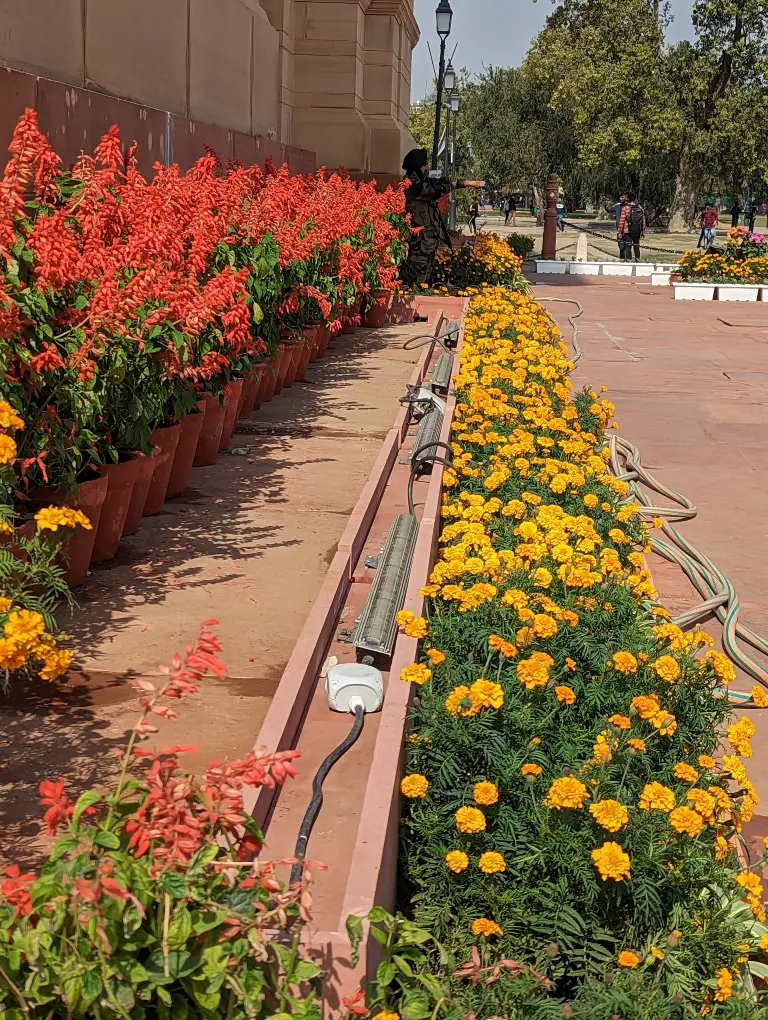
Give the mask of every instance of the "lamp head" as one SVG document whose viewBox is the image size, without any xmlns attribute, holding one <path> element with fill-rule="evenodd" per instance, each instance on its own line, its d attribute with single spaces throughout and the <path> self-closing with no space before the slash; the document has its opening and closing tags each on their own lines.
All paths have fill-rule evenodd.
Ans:
<svg viewBox="0 0 768 1020">
<path fill-rule="evenodd" d="M 436 21 L 437 33 L 440 38 L 444 40 L 450 35 L 453 14 L 452 9 L 448 0 L 440 0 L 436 12 Z"/>
</svg>

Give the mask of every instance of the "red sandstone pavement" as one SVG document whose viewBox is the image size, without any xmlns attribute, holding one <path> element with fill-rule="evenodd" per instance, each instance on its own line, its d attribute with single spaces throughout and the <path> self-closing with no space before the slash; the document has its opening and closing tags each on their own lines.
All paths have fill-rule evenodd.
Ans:
<svg viewBox="0 0 768 1020">
<path fill-rule="evenodd" d="M 583 354 L 574 384 L 606 385 L 615 407 L 620 433 L 640 449 L 643 464 L 663 482 L 686 494 L 699 507 L 699 517 L 680 526 L 682 533 L 715 562 L 735 586 L 742 603 L 741 620 L 760 634 L 768 634 L 768 445 L 768 306 L 762 304 L 674 301 L 671 288 L 654 288 L 625 281 L 591 283 L 574 280 L 558 282 L 539 276 L 535 285 L 535 297 L 575 298 L 583 304 L 585 314 L 577 321 Z M 677 567 L 653 556 L 652 568 L 662 599 L 673 613 L 696 603 L 699 598 Z M 748 713 L 758 727 L 750 773 L 763 802 L 762 813 L 768 814 L 768 710 Z M 571 306 L 553 303 L 548 306 L 568 339 L 572 335 L 567 316 L 576 310 Z M 747 691 L 753 682 L 741 675 L 735 687 Z M 768 833 L 767 816 L 758 822 L 760 835 Z M 707 629 L 719 639 L 719 626 L 713 621 Z"/>
</svg>

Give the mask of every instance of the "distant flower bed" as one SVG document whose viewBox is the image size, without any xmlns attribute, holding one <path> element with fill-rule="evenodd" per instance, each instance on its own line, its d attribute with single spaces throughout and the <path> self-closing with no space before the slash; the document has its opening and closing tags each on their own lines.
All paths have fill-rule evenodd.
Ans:
<svg viewBox="0 0 768 1020">
<path fill-rule="evenodd" d="M 749 232 L 744 226 L 729 229 L 727 242 L 723 249 L 686 251 L 679 261 L 679 278 L 685 282 L 698 282 L 746 284 L 768 284 L 768 245 L 764 235 Z"/>
<path fill-rule="evenodd" d="M 463 244 L 453 250 L 445 248 L 438 253 L 436 261 L 436 283 L 456 288 L 476 287 L 487 284 L 511 287 L 526 287 L 522 274 L 522 260 L 500 236 L 490 233 L 477 235 L 474 243 Z"/>
<path fill-rule="evenodd" d="M 427 619 L 401 613 L 399 626 L 422 641 L 420 661 L 404 671 L 403 679 L 419 685 L 402 794 L 405 800 L 401 861 L 405 911 L 457 961 L 473 956 L 476 967 L 516 967 L 517 980 L 496 981 L 482 1007 L 499 1016 L 609 1018 L 754 1017 L 757 1004 L 745 967 L 751 956 L 759 974 L 768 937 L 760 872 L 742 870 L 732 846 L 759 803 L 744 766 L 755 729 L 749 718 L 731 720 L 727 702 L 715 692 L 735 678 L 734 668 L 703 631 L 682 632 L 658 603 L 644 557 L 649 527 L 606 466 L 604 438 L 614 407 L 589 389 L 572 395 L 568 354 L 550 317 L 527 295 L 490 288 L 472 297 L 457 381 L 458 400 L 452 435 L 455 468 L 446 472 L 440 554 L 423 594 L 429 599 Z M 476 1005 L 435 955 L 434 970 L 465 1013 Z M 753 691 L 754 704 L 765 704 L 763 690 Z M 718 751 L 725 727 L 729 753 Z"/>
</svg>

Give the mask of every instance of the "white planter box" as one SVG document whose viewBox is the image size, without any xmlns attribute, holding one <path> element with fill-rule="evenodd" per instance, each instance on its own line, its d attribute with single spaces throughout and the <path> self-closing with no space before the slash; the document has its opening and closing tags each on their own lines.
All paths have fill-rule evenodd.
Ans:
<svg viewBox="0 0 768 1020">
<path fill-rule="evenodd" d="M 720 284 L 718 287 L 717 299 L 721 301 L 749 301 L 753 302 L 758 300 L 760 287 L 755 285 L 735 284 Z"/>
<path fill-rule="evenodd" d="M 605 264 L 594 262 L 578 262 L 574 261 L 570 263 L 570 271 L 571 275 L 599 275 L 601 268 L 604 268 Z"/>
<path fill-rule="evenodd" d="M 536 272 L 544 274 L 566 274 L 568 267 L 568 263 L 559 261 L 549 260 L 536 260 Z"/>
<path fill-rule="evenodd" d="M 760 294 L 758 300 L 764 302 L 768 303 L 768 286 L 764 286 L 760 288 Z"/>
<path fill-rule="evenodd" d="M 634 267 L 636 277 L 651 277 L 654 272 L 654 265 L 650 263 L 637 263 Z"/>
<path fill-rule="evenodd" d="M 716 287 L 716 284 L 701 283 L 696 282 L 692 283 L 677 283 L 673 284 L 675 300 L 690 300 L 707 301 L 714 300 Z"/>
<path fill-rule="evenodd" d="M 677 263 L 667 262 L 669 263 L 655 263 L 655 271 L 662 272 L 671 272 L 677 269 Z"/>
<path fill-rule="evenodd" d="M 603 264 L 603 275 L 612 276 L 633 276 L 635 265 L 630 262 L 612 262 Z"/>
<path fill-rule="evenodd" d="M 671 276 L 671 272 L 660 272 L 654 271 L 651 275 L 651 286 L 666 286 L 670 285 Z"/>
</svg>

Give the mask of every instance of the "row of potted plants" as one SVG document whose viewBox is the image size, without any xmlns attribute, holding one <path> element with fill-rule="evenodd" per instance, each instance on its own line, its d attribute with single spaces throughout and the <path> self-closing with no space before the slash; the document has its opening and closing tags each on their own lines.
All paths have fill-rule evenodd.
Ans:
<svg viewBox="0 0 768 1020">
<path fill-rule="evenodd" d="M 750 232 L 748 228 L 739 226 L 729 229 L 725 246 L 707 250 L 686 251 L 679 260 L 675 275 L 680 282 L 689 283 L 694 282 L 727 285 L 768 285 L 768 245 L 764 235 Z"/>
<path fill-rule="evenodd" d="M 733 719 L 723 692 L 736 673 L 704 631 L 682 632 L 658 602 L 645 559 L 649 524 L 607 468 L 605 435 L 614 407 L 589 389 L 573 395 L 567 351 L 550 316 L 528 295 L 490 287 L 473 295 L 465 328 L 452 433 L 453 467 L 446 472 L 439 556 L 425 590 L 426 617 L 403 613 L 398 622 L 409 636 L 421 638 L 419 660 L 404 671 L 402 680 L 418 685 L 402 785 L 401 908 L 420 932 L 422 963 L 436 978 L 431 984 L 401 973 L 374 986 L 377 1008 L 409 1015 L 412 1008 L 459 1016 L 477 1008 L 477 984 L 486 989 L 482 1015 L 644 1020 L 758 1016 L 764 996 L 752 979 L 768 975 L 762 859 L 749 866 L 737 846 L 759 801 L 745 769 L 756 727 L 748 717 Z M 768 703 L 764 690 L 754 688 L 752 708 Z M 451 961 L 470 959 L 469 971 L 451 970 Z"/>
<path fill-rule="evenodd" d="M 68 545 L 70 583 L 81 583 L 90 560 L 113 557 L 122 534 L 135 532 L 143 514 L 157 513 L 165 499 L 184 491 L 192 464 L 210 464 L 228 442 L 237 421 L 305 373 L 309 361 L 323 354 L 333 335 L 354 329 L 366 302 L 385 315 L 408 233 L 402 193 L 320 170 L 315 176 L 290 177 L 287 168 L 224 166 L 210 153 L 183 175 L 177 166 L 157 167 L 150 181 L 137 170 L 134 146 L 124 152 L 116 128 L 110 130 L 91 155 L 66 171 L 37 125 L 34 111 L 27 110 L 16 127 L 0 190 L 0 361 L 4 399 L 26 422 L 18 441 L 17 478 L 4 497 L 18 529 L 29 528 L 41 503 L 81 508 L 93 527 L 76 531 Z"/>
</svg>

